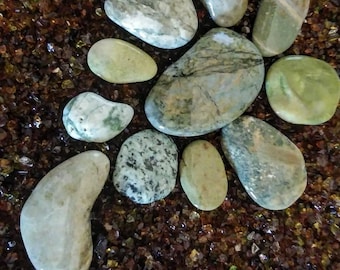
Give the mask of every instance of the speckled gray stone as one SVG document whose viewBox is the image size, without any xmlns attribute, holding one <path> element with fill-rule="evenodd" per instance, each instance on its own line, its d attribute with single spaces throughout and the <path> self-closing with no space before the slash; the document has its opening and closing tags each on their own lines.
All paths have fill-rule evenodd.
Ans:
<svg viewBox="0 0 340 270">
<path fill-rule="evenodd" d="M 28 255 L 35 269 L 58 270 L 89 270 L 93 252 L 91 232 L 90 214 L 93 204 L 101 190 L 108 176 L 110 165 L 109 159 L 101 152 L 92 150 L 84 152 L 66 160 L 50 171 L 40 181 L 31 194 L 25 203 L 21 212 L 20 221 L 20 228 L 23 241 Z"/>
<path fill-rule="evenodd" d="M 263 58 L 254 44 L 234 31 L 223 28 L 216 28 L 211 30 L 205 35 L 175 63 L 168 67 L 151 90 L 145 102 L 145 110 L 147 118 L 156 129 L 167 134 L 179 136 L 193 136 L 202 135 L 216 130 L 231 122 L 243 113 L 258 95 L 264 80 L 264 71 Z"/>
<path fill-rule="evenodd" d="M 126 104 L 114 102 L 105 99 L 99 95 L 91 92 L 85 92 L 76 96 L 69 101 L 64 108 L 62 117 L 63 123 L 67 132 L 72 138 L 89 142 L 105 142 L 111 139 L 120 133 L 125 129 L 132 119 L 134 112 L 133 108 Z"/>
<path fill-rule="evenodd" d="M 305 189 L 307 182 L 307 177 L 304 159 L 299 149 L 285 136 L 280 132 L 262 120 L 249 116 L 245 116 L 237 119 L 222 129 L 222 148 L 227 158 L 236 171 L 239 178 L 246 191 L 255 202 L 264 208 L 272 210 L 281 210 L 290 206 L 301 196 Z"/>
<path fill-rule="evenodd" d="M 131 33 L 146 42 L 157 47 L 167 49 L 174 49 L 182 46 L 188 43 L 194 36 L 198 27 L 198 19 L 192 0 L 171 0 L 153 1 L 145 0 L 141 1 L 133 0 L 106 0 L 104 4 L 104 8 L 107 15 L 111 20 Z"/>
<path fill-rule="evenodd" d="M 147 204 L 165 198 L 174 188 L 176 181 L 178 162 L 178 157 L 177 148 L 173 141 L 167 136 L 154 130 L 144 130 L 133 135 L 126 140 L 122 145 L 117 158 L 113 178 L 113 182 L 116 189 L 121 193 L 128 197 L 133 201 L 140 204 Z"/>
</svg>

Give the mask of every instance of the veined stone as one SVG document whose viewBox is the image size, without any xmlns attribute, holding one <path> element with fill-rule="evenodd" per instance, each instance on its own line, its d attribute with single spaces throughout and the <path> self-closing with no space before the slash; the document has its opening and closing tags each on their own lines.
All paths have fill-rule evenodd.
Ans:
<svg viewBox="0 0 340 270">
<path fill-rule="evenodd" d="M 213 145 L 207 141 L 201 140 L 197 140 L 188 145 L 183 152 L 182 158 L 180 164 L 180 181 L 183 189 L 191 203 L 199 209 L 208 211 L 213 210 L 220 206 L 223 202 L 226 196 L 228 187 L 227 178 L 223 161 L 219 153 Z"/>
<path fill-rule="evenodd" d="M 195 136 L 205 134 L 221 128 L 241 115 L 253 101 L 260 91 L 264 77 L 264 70 L 263 59 L 255 45 L 245 38 L 231 30 L 223 28 L 216 28 L 211 30 L 204 36 L 176 62 L 171 65 L 161 76 L 148 95 L 145 105 L 145 111 L 148 119 L 155 128 L 167 134 L 179 136 Z"/>
<path fill-rule="evenodd" d="M 288 49 L 292 45 L 300 30 L 303 22 L 308 12 L 310 0 L 262 0 L 255 21 L 252 34 L 254 42 L 261 52 L 263 56 L 268 57 L 276 55 L 281 53 Z"/>
<path fill-rule="evenodd" d="M 272 210 L 281 210 L 290 206 L 301 196 L 305 189 L 307 181 L 307 177 L 304 159 L 299 149 L 285 136 L 273 127 L 261 120 L 250 116 L 245 116 L 237 119 L 222 129 L 222 147 L 226 157 L 234 168 L 243 186 L 252 199 L 258 204 L 264 208 Z"/>
<path fill-rule="evenodd" d="M 119 192 L 128 197 L 133 201 L 140 204 L 147 204 L 165 198 L 173 189 L 176 182 L 178 159 L 177 147 L 171 139 L 165 135 L 153 130 L 144 130 L 133 135 L 126 140 L 121 147 L 117 159 L 115 169 L 113 176 L 113 182 L 115 187 Z"/>
<path fill-rule="evenodd" d="M 94 93 L 88 92 L 84 92 L 75 97 L 68 102 L 63 111 L 63 115 L 62 119 L 67 132 L 72 138 L 89 142 L 104 142 L 113 138 L 125 129 L 132 119 L 134 112 L 132 107 L 127 104 L 112 102 Z"/>
<path fill-rule="evenodd" d="M 35 269 L 42 269 L 71 270 L 75 269 L 84 270 L 88 270 L 90 266 L 93 251 L 92 247 L 91 228 L 89 217 L 91 209 L 107 178 L 110 166 L 109 159 L 102 153 L 98 151 L 87 151 L 70 158 L 53 169 L 41 180 L 25 203 L 21 213 L 20 223 L 20 227 L 23 240 L 27 253 Z"/>
<path fill-rule="evenodd" d="M 88 65 L 92 72 L 101 78 L 111 83 L 116 83 L 120 84 L 125 83 L 131 83 L 147 81 L 154 77 L 157 72 L 157 66 L 155 62 L 147 53 L 135 46 L 125 41 L 112 38 L 109 38 L 100 40 L 94 44 L 93 44 L 88 53 L 87 58 Z"/>
<path fill-rule="evenodd" d="M 248 4 L 248 0 L 201 0 L 201 1 L 207 9 L 211 17 L 217 25 L 224 27 L 229 27 L 233 26 L 239 22 L 245 14 Z"/>
<path fill-rule="evenodd" d="M 297 124 L 316 125 L 328 121 L 334 114 L 339 103 L 340 95 L 340 83 L 339 78 L 335 70 L 327 63 L 321 60 L 306 56 L 287 56 L 279 60 L 272 65 L 267 73 L 266 82 L 266 90 L 269 102 L 276 114 L 283 119 L 291 123 Z"/>
<path fill-rule="evenodd" d="M 142 40 L 156 47 L 167 49 L 174 49 L 182 46 L 188 43 L 194 36 L 198 27 L 198 20 L 194 5 L 191 0 L 172 0 L 154 1 L 120 0 L 106 0 L 104 4 L 105 11 L 108 17 L 114 22 Z"/>
</svg>

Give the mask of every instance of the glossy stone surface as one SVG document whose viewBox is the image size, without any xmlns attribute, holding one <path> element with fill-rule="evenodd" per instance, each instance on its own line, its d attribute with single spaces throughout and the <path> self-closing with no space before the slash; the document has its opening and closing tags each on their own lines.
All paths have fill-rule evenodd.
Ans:
<svg viewBox="0 0 340 270">
<path fill-rule="evenodd" d="M 154 77 L 157 72 L 157 66 L 155 62 L 147 53 L 135 46 L 123 40 L 111 38 L 107 38 L 98 41 L 92 45 L 87 55 L 87 59 L 88 65 L 92 72 L 104 80 L 113 83 L 131 83 L 147 81 Z"/>
<path fill-rule="evenodd" d="M 147 118 L 155 128 L 167 134 L 179 136 L 193 136 L 205 134 L 221 128 L 241 115 L 253 101 L 260 91 L 264 77 L 264 68 L 262 56 L 257 49 L 250 41 L 233 31 L 223 28 L 216 28 L 211 30 L 204 36 L 176 62 L 168 67 L 151 90 L 145 102 L 145 110 Z"/>
<path fill-rule="evenodd" d="M 239 22 L 244 15 L 246 11 L 248 4 L 248 0 L 201 0 L 201 1 L 207 9 L 211 17 L 218 26 L 225 27 L 229 27 L 233 26 Z"/>
<path fill-rule="evenodd" d="M 77 155 L 65 161 L 50 171 L 37 185 L 30 196 L 25 203 L 21 213 L 20 222 L 20 227 L 23 240 L 27 253 L 32 263 L 36 269 L 72 269 L 89 270 L 93 249 L 92 249 L 91 226 L 89 218 L 91 209 L 107 178 L 110 166 L 108 158 L 102 153 L 98 151 L 88 151 Z"/>
<path fill-rule="evenodd" d="M 145 130 L 137 133 L 128 138 L 122 145 L 117 158 L 115 169 L 113 176 L 113 182 L 116 189 L 123 194 L 128 197 L 133 201 L 140 204 L 147 204 L 164 198 L 172 191 L 175 186 L 177 173 L 178 159 L 177 147 L 171 139 L 165 135 L 156 131 L 150 130 Z"/>
<path fill-rule="evenodd" d="M 114 102 L 105 99 L 99 95 L 91 92 L 84 92 L 71 99 L 64 108 L 62 120 L 67 132 L 72 138 L 89 142 L 105 142 L 111 139 L 120 133 L 125 129 L 132 119 L 134 112 L 132 107 L 126 104 Z"/>
<path fill-rule="evenodd" d="M 107 15 L 111 20 L 135 36 L 152 45 L 161 48 L 168 49 L 172 49 L 180 47 L 188 43 L 194 36 L 198 27 L 198 21 L 194 5 L 191 0 L 174 0 L 152 1 L 122 0 L 106 0 L 104 4 L 104 8 Z"/>
<path fill-rule="evenodd" d="M 204 140 L 198 140 L 191 143 L 184 149 L 180 165 L 180 179 L 181 185 L 185 193 L 192 204 L 199 209 L 208 211 L 213 210 L 220 206 L 223 202 L 226 196 L 228 187 L 227 178 L 223 161 L 217 149 L 210 143 Z"/>
<path fill-rule="evenodd" d="M 328 121 L 334 114 L 339 103 L 340 95 L 340 83 L 339 78 L 335 70 L 327 63 L 318 59 L 306 56 L 287 56 L 279 60 L 272 65 L 268 71 L 265 84 L 268 98 L 270 104 L 276 114 L 283 119 L 291 123 L 297 124 L 316 125 Z"/>
<path fill-rule="evenodd" d="M 292 205 L 302 194 L 306 187 L 307 177 L 304 159 L 300 151 L 289 139 L 276 129 L 260 119 L 248 116 L 244 116 L 237 119 L 222 129 L 222 148 L 227 158 L 235 170 L 242 184 L 249 195 L 255 202 L 264 208 L 272 210 L 282 210 Z"/>
<path fill-rule="evenodd" d="M 286 50 L 292 45 L 300 30 L 303 22 L 308 12 L 310 0 L 262 0 L 258 11 L 253 29 L 252 37 L 255 44 L 259 49 L 264 57 L 268 57 L 280 54 Z"/>
</svg>

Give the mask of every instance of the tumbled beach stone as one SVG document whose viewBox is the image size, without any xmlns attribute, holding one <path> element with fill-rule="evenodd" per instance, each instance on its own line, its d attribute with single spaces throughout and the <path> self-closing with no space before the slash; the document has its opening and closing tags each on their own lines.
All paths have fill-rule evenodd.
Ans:
<svg viewBox="0 0 340 270">
<path fill-rule="evenodd" d="M 89 92 L 85 92 L 78 95 L 69 101 L 64 108 L 62 120 L 67 132 L 72 138 L 89 142 L 104 142 L 111 139 L 123 131 L 130 122 L 133 116 L 134 112 L 132 107 L 126 104 L 114 102 L 105 99 L 99 95 Z"/>
<path fill-rule="evenodd" d="M 107 178 L 110 166 L 108 158 L 102 153 L 98 151 L 88 151 L 77 155 L 65 161 L 53 169 L 41 180 L 25 203 L 21 213 L 20 222 L 20 227 L 23 240 L 27 253 L 35 269 L 70 269 L 89 270 L 93 252 L 92 248 L 91 227 L 89 217 L 91 209 Z"/>
<path fill-rule="evenodd" d="M 195 34 L 198 27 L 198 21 L 194 5 L 191 0 L 174 0 L 152 1 L 122 0 L 106 0 L 104 4 L 104 9 L 108 17 L 114 22 L 135 36 L 152 45 L 160 48 L 169 49 L 177 48 L 183 46 L 191 40 Z"/>
<path fill-rule="evenodd" d="M 185 193 L 192 204 L 199 209 L 209 211 L 217 208 L 222 204 L 226 196 L 228 187 L 227 178 L 223 161 L 219 153 L 213 145 L 207 141 L 203 140 L 198 140 L 191 143 L 184 149 L 180 165 L 180 179 L 181 185 Z"/>
<path fill-rule="evenodd" d="M 211 30 L 204 36 L 177 61 L 168 67 L 151 90 L 146 100 L 145 107 L 146 116 L 153 126 L 160 131 L 171 135 L 182 136 L 193 136 L 205 134 L 221 128 L 241 115 L 253 101 L 260 91 L 264 77 L 264 67 L 262 57 L 255 45 L 245 38 L 231 30 L 223 28 L 216 28 Z"/>
<path fill-rule="evenodd" d="M 115 169 L 113 176 L 113 182 L 116 189 L 121 193 L 128 197 L 133 201 L 140 204 L 147 204 L 165 198 L 173 189 L 175 185 L 177 173 L 178 159 L 177 147 L 171 139 L 165 135 L 153 130 L 144 130 L 133 135 L 126 140 L 121 147 L 117 159 Z"/>
<path fill-rule="evenodd" d="M 340 83 L 339 78 L 335 70 L 327 63 L 321 60 L 306 56 L 287 56 L 279 60 L 272 65 L 267 74 L 265 86 L 269 102 L 276 114 L 283 119 L 291 123 L 297 124 L 316 125 L 328 121 L 334 114 L 339 103 L 340 95 Z"/>
<path fill-rule="evenodd" d="M 88 53 L 87 58 L 88 65 L 91 71 L 102 79 L 112 83 L 116 83 L 120 84 L 125 83 L 131 83 L 147 81 L 154 77 L 157 72 L 157 66 L 154 60 L 146 53 L 137 47 L 123 40 L 110 38 L 100 40 L 93 44 Z"/>
<path fill-rule="evenodd" d="M 211 17 L 217 25 L 224 27 L 229 27 L 233 26 L 239 22 L 245 14 L 248 4 L 248 0 L 201 0 L 201 1 L 207 9 Z"/>
<path fill-rule="evenodd" d="M 252 34 L 253 41 L 261 52 L 263 56 L 268 57 L 276 55 L 281 53 L 288 49 L 292 45 L 300 30 L 303 22 L 308 12 L 310 0 L 262 0 L 255 21 Z"/>
<path fill-rule="evenodd" d="M 272 210 L 281 210 L 290 206 L 301 196 L 305 189 L 307 181 L 306 169 L 304 159 L 299 149 L 285 136 L 273 127 L 261 120 L 250 116 L 245 116 L 237 119 L 222 129 L 222 148 L 227 158 L 235 170 L 243 186 L 252 199 L 258 204 L 264 208 Z"/>
</svg>

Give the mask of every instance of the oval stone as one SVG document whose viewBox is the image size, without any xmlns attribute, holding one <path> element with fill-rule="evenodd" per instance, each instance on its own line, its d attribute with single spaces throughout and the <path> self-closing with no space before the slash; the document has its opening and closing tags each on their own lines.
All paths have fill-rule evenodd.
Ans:
<svg viewBox="0 0 340 270">
<path fill-rule="evenodd" d="M 106 38 L 98 41 L 92 45 L 88 53 L 87 58 L 88 65 L 91 71 L 102 79 L 111 83 L 117 83 L 119 84 L 141 82 L 149 80 L 154 77 L 157 72 L 157 66 L 154 60 L 146 53 L 137 47 L 125 41 L 112 38 Z"/>
<path fill-rule="evenodd" d="M 114 102 L 105 99 L 99 95 L 91 92 L 84 92 L 71 99 L 64 108 L 62 117 L 63 123 L 67 132 L 72 138 L 89 142 L 98 142 L 100 143 L 108 141 L 120 133 L 125 129 L 132 119 L 134 112 L 132 107 L 126 104 Z"/>
<path fill-rule="evenodd" d="M 263 56 L 268 57 L 280 54 L 286 50 L 292 45 L 300 30 L 303 22 L 308 12 L 310 0 L 262 0 L 254 24 L 252 36 L 254 42 L 261 52 Z"/>
<path fill-rule="evenodd" d="M 245 13 L 248 5 L 248 0 L 201 0 L 201 1 L 207 9 L 211 17 L 218 26 L 225 27 L 230 27 L 235 25 L 241 20 Z"/>
<path fill-rule="evenodd" d="M 207 141 L 203 140 L 198 140 L 189 144 L 184 150 L 180 164 L 180 179 L 181 185 L 185 193 L 192 204 L 199 209 L 208 211 L 213 210 L 220 206 L 223 202 L 226 196 L 228 187 L 227 178 L 223 161 L 219 153 L 213 145 Z"/>
<path fill-rule="evenodd" d="M 156 129 L 167 134 L 179 136 L 193 136 L 202 135 L 216 130 L 226 125 L 241 115 L 253 101 L 261 89 L 264 78 L 264 70 L 263 59 L 255 45 L 242 36 L 231 30 L 223 28 L 216 28 L 211 30 L 205 35 L 177 61 L 168 67 L 151 90 L 146 100 L 145 109 L 147 118 Z"/>
<path fill-rule="evenodd" d="M 244 116 L 237 119 L 222 129 L 222 147 L 225 155 L 235 170 L 243 186 L 252 199 L 258 204 L 264 208 L 272 210 L 281 210 L 290 206 L 301 196 L 305 189 L 307 181 L 307 176 L 304 159 L 300 151 L 289 139 L 276 129 L 260 119 L 248 116 Z"/>
<path fill-rule="evenodd" d="M 113 176 L 113 182 L 115 187 L 119 192 L 128 197 L 133 201 L 140 204 L 147 204 L 165 198 L 174 189 L 176 181 L 178 166 L 178 157 L 177 148 L 173 141 L 165 135 L 153 130 L 144 130 L 133 135 L 126 140 L 122 145 L 117 158 L 115 169 Z"/>
<path fill-rule="evenodd" d="M 108 17 L 114 22 L 132 34 L 144 41 L 154 46 L 165 49 L 174 49 L 182 46 L 188 43 L 194 36 L 198 27 L 198 21 L 195 8 L 191 0 L 174 0 L 152 1 L 122 0 L 106 0 L 104 4 L 104 9 Z"/>
<path fill-rule="evenodd" d="M 306 56 L 287 56 L 275 62 L 270 68 L 267 74 L 265 86 L 269 102 L 275 113 L 281 118 L 291 123 L 298 124 L 317 125 L 327 121 L 333 116 L 339 103 L 340 95 L 340 81 L 336 71 L 327 63 L 321 60 Z"/>
<path fill-rule="evenodd" d="M 71 269 L 88 270 L 90 266 L 93 251 L 92 247 L 91 228 L 91 224 L 89 218 L 91 209 L 105 182 L 108 176 L 110 166 L 109 159 L 102 153 L 94 150 L 81 153 L 65 161 L 50 171 L 37 185 L 25 203 L 22 210 L 20 220 L 20 226 L 22 238 L 28 255 L 35 269 Z"/>
</svg>

